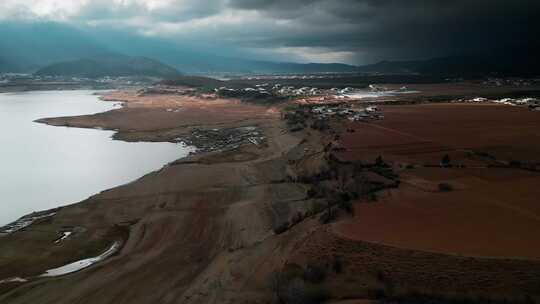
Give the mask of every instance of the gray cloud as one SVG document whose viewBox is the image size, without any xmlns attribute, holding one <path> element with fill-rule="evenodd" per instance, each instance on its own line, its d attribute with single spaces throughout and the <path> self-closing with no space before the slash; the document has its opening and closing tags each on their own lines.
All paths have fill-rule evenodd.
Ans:
<svg viewBox="0 0 540 304">
<path fill-rule="evenodd" d="M 342 61 L 359 64 L 384 59 L 407 59 L 429 57 L 500 47 L 511 44 L 526 44 L 538 41 L 540 30 L 536 23 L 540 16 L 540 0 L 458 0 L 454 1 L 432 0 L 260 0 L 119 0 L 70 1 L 70 6 L 59 0 L 6 0 L 0 7 L 0 17 L 54 19 L 60 16 L 62 20 L 76 24 L 107 28 L 112 27 L 177 41 L 235 49 L 242 53 L 251 53 L 278 59 L 286 59 L 288 55 L 299 60 Z"/>
</svg>

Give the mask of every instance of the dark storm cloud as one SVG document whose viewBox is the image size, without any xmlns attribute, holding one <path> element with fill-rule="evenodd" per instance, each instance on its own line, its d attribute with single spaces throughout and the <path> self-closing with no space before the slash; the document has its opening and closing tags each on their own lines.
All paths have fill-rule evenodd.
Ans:
<svg viewBox="0 0 540 304">
<path fill-rule="evenodd" d="M 322 1 L 311 0 L 297 1 L 271 0 L 232 0 L 229 5 L 239 9 L 256 10 L 272 18 L 286 18 L 295 26 L 291 32 L 267 36 L 269 45 L 325 47 L 356 52 L 360 58 L 403 58 L 433 56 L 499 47 L 511 44 L 525 45 L 539 40 L 540 1 L 521 0 L 513 1 L 494 0 L 460 1 L 433 1 L 411 0 L 407 1 L 387 0 L 354 0 Z"/>
<path fill-rule="evenodd" d="M 401 0 L 165 0 L 74 0 L 70 1 L 50 0 L 3 0 L 0 4 L 0 19 L 23 17 L 27 19 L 51 19 L 108 30 L 113 28 L 160 37 L 183 43 L 205 44 L 217 49 L 228 49 L 233 55 L 235 50 L 240 54 L 252 52 L 278 59 L 287 59 L 289 55 L 296 59 L 328 61 L 335 60 L 359 64 L 384 59 L 405 59 L 430 57 L 515 45 L 538 44 L 540 12 L 540 0 Z"/>
</svg>

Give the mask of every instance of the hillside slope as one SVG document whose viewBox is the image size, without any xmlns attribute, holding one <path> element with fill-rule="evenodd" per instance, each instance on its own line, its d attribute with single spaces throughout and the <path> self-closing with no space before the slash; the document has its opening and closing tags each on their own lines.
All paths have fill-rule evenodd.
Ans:
<svg viewBox="0 0 540 304">
<path fill-rule="evenodd" d="M 71 26 L 50 22 L 22 23 L 4 22 L 0 22 L 0 36 L 3 40 L 0 44 L 0 56 L 4 62 L 2 72 L 33 72 L 40 68 L 54 63 L 82 58 L 102 56 L 113 53 L 107 46 L 97 41 L 79 29 Z"/>
<path fill-rule="evenodd" d="M 116 56 L 111 56 L 92 58 L 81 59 L 70 61 L 62 62 L 50 65 L 37 71 L 35 75 L 46 76 L 60 76 L 81 77 L 94 78 L 108 76 L 116 77 L 121 76 L 147 76 L 163 78 L 171 78 L 180 75 L 178 71 L 172 67 L 166 65 L 156 60 L 143 57 Z"/>
</svg>

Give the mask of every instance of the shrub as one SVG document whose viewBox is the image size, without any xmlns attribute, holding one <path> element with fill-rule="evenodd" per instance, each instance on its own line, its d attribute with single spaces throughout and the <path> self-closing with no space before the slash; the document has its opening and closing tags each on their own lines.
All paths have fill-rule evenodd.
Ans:
<svg viewBox="0 0 540 304">
<path fill-rule="evenodd" d="M 439 185 L 438 183 L 438 188 L 440 192 L 448 192 L 453 190 L 453 186 L 447 183 L 440 183 Z"/>
<path fill-rule="evenodd" d="M 475 153 L 477 154 L 477 155 L 482 157 L 491 158 L 489 159 L 494 159 L 496 158 L 492 155 L 486 152 L 480 151 Z"/>
<path fill-rule="evenodd" d="M 399 178 L 399 176 L 389 167 L 379 166 L 374 167 L 370 168 L 370 171 L 380 175 L 388 179 L 392 179 L 393 180 Z"/>
<path fill-rule="evenodd" d="M 327 208 L 327 210 L 320 216 L 319 221 L 323 224 L 327 224 L 334 220 L 336 216 L 335 211 L 331 208 Z"/>
<path fill-rule="evenodd" d="M 316 284 L 321 282 L 325 279 L 326 275 L 325 270 L 322 268 L 316 265 L 312 264 L 308 264 L 303 274 L 303 279 L 307 282 L 313 283 Z"/>
<path fill-rule="evenodd" d="M 376 278 L 384 287 L 385 288 L 379 292 L 382 292 L 382 297 L 387 297 L 393 295 L 395 292 L 396 287 L 393 280 L 389 277 L 384 272 L 379 270 L 376 274 Z"/>
<path fill-rule="evenodd" d="M 516 160 L 511 160 L 509 163 L 510 166 L 516 168 L 522 167 L 520 166 L 522 165 L 520 161 Z"/>
<path fill-rule="evenodd" d="M 328 295 L 326 291 L 322 288 L 318 286 L 314 286 L 309 284 L 300 279 L 296 278 L 287 283 L 286 285 L 280 293 L 281 294 L 280 299 L 282 299 L 283 303 L 292 304 L 305 304 L 320 303 L 328 299 Z"/>
<path fill-rule="evenodd" d="M 290 303 L 301 304 L 320 303 L 328 299 L 328 292 L 320 286 L 307 282 L 303 279 L 304 275 L 307 270 L 301 269 L 303 268 L 296 264 L 286 264 L 282 270 L 282 271 L 273 273 L 270 278 L 270 286 L 278 303 Z"/>
<path fill-rule="evenodd" d="M 289 223 L 290 222 L 286 221 L 281 224 L 273 228 L 275 234 L 280 234 L 288 230 L 289 226 Z"/>
<path fill-rule="evenodd" d="M 302 221 L 304 217 L 302 213 L 299 211 L 292 217 L 291 221 L 291 225 L 293 225 L 297 224 Z"/>
<path fill-rule="evenodd" d="M 312 198 L 316 196 L 317 194 L 317 192 L 314 187 L 313 187 L 309 189 L 306 194 L 308 198 Z"/>
<path fill-rule="evenodd" d="M 340 208 L 350 214 L 353 214 L 354 212 L 353 206 L 350 200 L 340 200 L 339 205 L 338 204 L 339 208 Z"/>
<path fill-rule="evenodd" d="M 313 215 L 315 215 L 319 213 L 325 209 L 325 207 L 322 203 L 318 202 L 314 202 L 311 207 L 310 212 Z"/>
<path fill-rule="evenodd" d="M 380 167 L 386 167 L 387 165 L 384 161 L 381 155 L 380 155 L 376 158 L 375 162 L 375 166 Z"/>
<path fill-rule="evenodd" d="M 329 129 L 329 125 L 327 121 L 323 120 L 317 120 L 312 123 L 311 128 L 316 130 L 323 131 Z"/>
<path fill-rule="evenodd" d="M 350 194 L 346 192 L 343 192 L 339 194 L 340 201 L 344 201 L 347 202 L 351 200 L 351 198 Z"/>
<path fill-rule="evenodd" d="M 445 154 L 441 160 L 441 166 L 444 167 L 449 167 L 451 164 L 450 156 L 447 154 Z"/>
<path fill-rule="evenodd" d="M 299 107 L 298 105 L 294 104 L 288 104 L 284 109 L 284 111 L 291 112 L 297 111 Z"/>
<path fill-rule="evenodd" d="M 335 256 L 332 264 L 332 268 L 334 271 L 334 272 L 338 274 L 342 272 L 343 268 L 343 265 L 342 258 L 338 256 Z"/>
<path fill-rule="evenodd" d="M 304 126 L 300 124 L 295 124 L 297 125 L 293 125 L 290 129 L 291 132 L 296 132 L 300 131 L 304 129 Z"/>
</svg>

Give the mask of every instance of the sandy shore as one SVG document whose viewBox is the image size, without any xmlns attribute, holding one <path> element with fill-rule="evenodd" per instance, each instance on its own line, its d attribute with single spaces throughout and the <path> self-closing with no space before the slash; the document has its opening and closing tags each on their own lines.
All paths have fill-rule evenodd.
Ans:
<svg viewBox="0 0 540 304">
<path fill-rule="evenodd" d="M 262 133 L 265 141 L 254 143 L 248 139 L 174 162 L 129 184 L 105 191 L 79 203 L 59 209 L 56 214 L 0 239 L 0 278 L 29 278 L 73 262 L 100 255 L 118 241 L 123 245 L 118 252 L 104 261 L 82 271 L 55 278 L 30 279 L 26 282 L 15 281 L 0 285 L 0 303 L 270 303 L 284 287 L 276 285 L 276 272 L 284 273 L 298 280 L 300 293 L 310 293 L 315 290 L 329 299 L 370 299 L 410 295 L 420 291 L 436 298 L 466 297 L 521 301 L 527 296 L 538 297 L 540 262 L 519 259 L 494 259 L 425 252 L 379 244 L 340 234 L 339 224 L 351 220 L 351 216 L 339 211 L 336 224 L 323 225 L 314 209 L 325 202 L 308 194 L 313 184 L 298 177 L 320 173 L 330 165 L 323 148 L 336 135 L 308 129 L 291 133 L 281 115 L 286 105 L 264 106 L 242 103 L 236 100 L 170 95 L 139 96 L 132 92 L 115 92 L 104 99 L 124 101 L 124 107 L 108 112 L 85 116 L 41 119 L 40 122 L 53 125 L 117 130 L 115 138 L 130 141 L 172 141 L 208 130 L 234 130 L 253 126 Z M 309 279 L 310 264 L 323 269 L 326 274 L 322 282 Z M 278 230 L 285 222 L 291 227 L 285 232 Z M 67 232 L 72 232 L 67 239 L 54 243 Z"/>
</svg>

